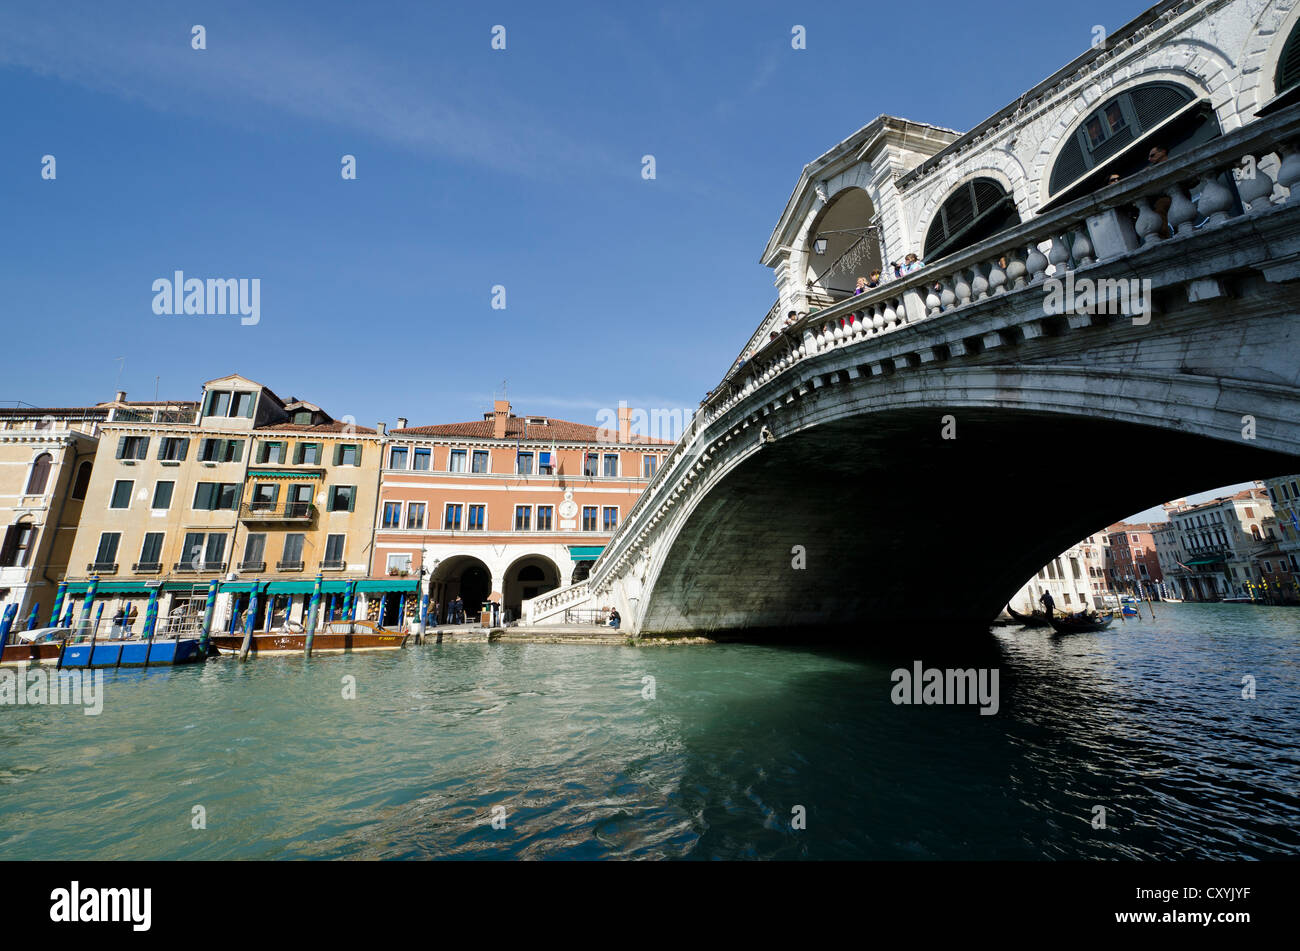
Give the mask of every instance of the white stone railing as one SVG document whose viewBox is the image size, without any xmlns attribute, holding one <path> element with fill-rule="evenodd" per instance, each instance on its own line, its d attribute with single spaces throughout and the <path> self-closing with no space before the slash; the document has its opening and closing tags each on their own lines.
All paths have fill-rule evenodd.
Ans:
<svg viewBox="0 0 1300 951">
<path fill-rule="evenodd" d="M 522 606 L 523 622 L 528 625 L 535 624 L 564 611 L 590 597 L 589 582 L 584 580 L 561 588 L 555 589 L 535 598 L 524 601 Z"/>
<path fill-rule="evenodd" d="M 784 330 L 744 366 L 728 374 L 706 400 L 602 553 L 588 581 L 596 592 L 626 560 L 630 549 L 645 541 L 668 507 L 681 498 L 710 461 L 707 449 L 696 447 L 697 438 L 713 423 L 806 358 L 838 348 L 879 345 L 889 366 L 872 365 L 872 374 L 902 371 L 937 360 L 941 346 L 949 359 L 968 355 L 961 312 L 988 299 L 1030 288 L 1042 295 L 1044 282 L 1105 261 L 1265 211 L 1274 206 L 1275 183 L 1289 191 L 1278 203 L 1290 203 L 1290 191 L 1300 180 L 1300 106 L 1292 106 L 1002 232 L 975 247 L 963 249 L 892 282 L 809 315 Z M 923 343 L 910 338 L 908 352 L 885 356 L 893 349 L 877 339 L 930 320 L 935 322 Z M 1166 217 L 1172 235 L 1161 233 L 1161 218 L 1151 205 L 1163 197 L 1170 199 Z M 1041 320 L 1027 319 L 1021 327 L 1026 340 L 1042 335 Z M 999 332 L 988 332 L 976 345 L 989 350 L 1004 343 Z M 1271 154 L 1280 158 L 1276 182 L 1260 167 Z M 1089 313 L 1069 315 L 1071 329 L 1089 325 Z M 1300 262 L 1283 261 L 1274 267 L 1300 275 Z M 1225 173 L 1235 175 L 1237 196 L 1221 182 Z M 1132 206 L 1139 211 L 1135 222 L 1124 213 Z M 1044 304 L 1037 316 L 1051 316 Z"/>
</svg>

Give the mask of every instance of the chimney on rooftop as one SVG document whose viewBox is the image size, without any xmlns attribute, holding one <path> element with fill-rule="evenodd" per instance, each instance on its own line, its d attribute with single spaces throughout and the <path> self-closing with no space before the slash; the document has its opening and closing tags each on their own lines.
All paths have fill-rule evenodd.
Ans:
<svg viewBox="0 0 1300 951">
<path fill-rule="evenodd" d="M 126 398 L 126 391 L 118 390 L 115 394 L 114 402 L 125 402 Z"/>
<path fill-rule="evenodd" d="M 508 401 L 504 400 L 495 400 L 493 414 L 493 438 L 500 439 L 505 438 L 507 427 L 507 421 L 510 415 L 510 405 Z"/>
<path fill-rule="evenodd" d="M 386 422 L 378 422 L 376 426 L 377 434 L 381 436 L 384 436 L 386 432 Z"/>
<path fill-rule="evenodd" d="M 403 429 L 407 428 L 408 424 L 408 419 L 403 417 L 397 417 L 397 429 Z"/>
</svg>

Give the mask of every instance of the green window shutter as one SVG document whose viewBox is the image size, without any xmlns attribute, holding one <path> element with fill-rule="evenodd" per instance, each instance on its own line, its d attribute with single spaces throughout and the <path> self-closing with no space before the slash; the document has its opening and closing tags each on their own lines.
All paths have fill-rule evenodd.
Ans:
<svg viewBox="0 0 1300 951">
<path fill-rule="evenodd" d="M 190 440 L 189 438 L 184 438 L 179 441 L 178 461 L 184 461 L 187 457 Z"/>
<path fill-rule="evenodd" d="M 334 451 L 334 459 L 333 463 L 336 467 L 340 464 L 342 453 L 342 444 L 335 444 Z"/>
<path fill-rule="evenodd" d="M 137 450 L 136 458 L 142 460 L 146 459 L 150 442 L 150 437 L 142 437 L 141 441 Z"/>
<path fill-rule="evenodd" d="M 167 444 L 167 438 L 165 437 L 159 439 L 159 444 L 156 459 L 160 460 L 164 458 L 164 455 Z"/>
<path fill-rule="evenodd" d="M 250 393 L 245 411 L 243 415 L 247 418 L 252 418 L 254 415 L 254 410 L 258 395 L 257 393 Z"/>
<path fill-rule="evenodd" d="M 350 486 L 349 491 L 348 511 L 352 512 L 354 511 L 356 496 L 356 486 Z"/>
<path fill-rule="evenodd" d="M 116 459 L 122 459 L 124 456 L 126 448 L 126 443 L 127 437 L 124 436 L 119 438 L 119 441 L 116 454 Z"/>
<path fill-rule="evenodd" d="M 243 440 L 232 440 L 233 450 L 232 461 L 239 462 L 242 460 L 242 453 L 244 445 Z"/>
</svg>

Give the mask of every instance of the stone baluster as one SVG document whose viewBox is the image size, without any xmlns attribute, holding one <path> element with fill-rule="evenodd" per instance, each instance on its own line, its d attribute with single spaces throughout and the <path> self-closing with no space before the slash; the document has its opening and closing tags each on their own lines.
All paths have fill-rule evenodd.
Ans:
<svg viewBox="0 0 1300 951">
<path fill-rule="evenodd" d="M 1178 234 L 1183 235 L 1191 233 L 1198 218 L 1197 208 L 1187 196 L 1182 184 L 1174 183 L 1167 193 L 1171 201 L 1166 217 L 1169 226 Z"/>
<path fill-rule="evenodd" d="M 1277 183 L 1287 188 L 1290 193 L 1285 201 L 1289 203 L 1296 195 L 1296 187 L 1300 180 L 1300 150 L 1288 142 L 1279 148 L 1279 154 L 1282 159 L 1281 164 L 1276 177 Z"/>
<path fill-rule="evenodd" d="M 932 317 L 936 315 L 940 312 L 941 304 L 941 299 L 932 282 L 926 289 L 925 304 L 927 317 Z"/>
<path fill-rule="evenodd" d="M 1147 197 L 1142 197 L 1137 199 L 1139 214 L 1135 225 L 1135 229 L 1140 238 L 1142 246 L 1146 246 L 1154 243 L 1162 238 L 1161 231 L 1165 223 L 1161 216 L 1153 210 Z"/>
<path fill-rule="evenodd" d="M 953 289 L 956 300 L 956 306 L 961 306 L 971 302 L 972 296 L 972 287 L 966 280 L 964 271 L 960 271 L 954 276 L 953 283 Z"/>
<path fill-rule="evenodd" d="M 1244 206 L 1252 213 L 1268 207 L 1270 198 L 1274 189 L 1273 179 L 1259 167 L 1259 162 L 1254 161 L 1254 156 L 1247 156 L 1251 161 L 1243 168 L 1238 168 L 1237 187 L 1239 196 Z"/>
<path fill-rule="evenodd" d="M 1026 265 L 1019 258 L 1017 253 L 1014 249 L 1008 251 L 1006 255 L 1007 263 L 1005 271 L 1010 290 L 1016 290 L 1025 286 L 1027 270 Z"/>
<path fill-rule="evenodd" d="M 995 296 L 1006 291 L 1007 276 L 1000 263 L 1000 259 L 995 258 L 991 264 L 988 279 L 988 283 L 991 295 Z"/>
<path fill-rule="evenodd" d="M 1051 240 L 1052 244 L 1048 257 L 1050 262 L 1054 269 L 1053 276 L 1059 280 L 1064 278 L 1065 271 L 1069 269 L 1070 255 L 1070 247 L 1066 235 L 1054 236 Z"/>
<path fill-rule="evenodd" d="M 894 307 L 894 301 L 891 299 L 886 300 L 883 313 L 885 324 L 883 332 L 888 332 L 894 330 L 898 321 L 897 313 Z"/>
<path fill-rule="evenodd" d="M 1234 200 L 1231 192 L 1213 173 L 1207 173 L 1202 176 L 1200 183 L 1200 193 L 1196 202 L 1197 211 L 1203 216 L 1208 218 L 1207 226 L 1216 226 L 1227 221 L 1229 217 L 1229 211 L 1233 208 Z"/>
<path fill-rule="evenodd" d="M 1036 284 L 1044 279 L 1048 263 L 1048 259 L 1039 248 L 1037 242 L 1032 242 L 1028 247 L 1025 265 L 1030 275 L 1030 284 Z"/>
<path fill-rule="evenodd" d="M 971 287 L 975 300 L 981 300 L 985 298 L 989 295 L 989 283 L 987 277 L 982 274 L 978 265 L 972 265 L 973 278 Z"/>
<path fill-rule="evenodd" d="M 1093 245 L 1086 231 L 1082 229 L 1076 232 L 1072 245 L 1072 253 L 1076 267 L 1084 267 L 1095 262 Z"/>
<path fill-rule="evenodd" d="M 879 302 L 874 305 L 871 321 L 873 335 L 877 335 L 881 333 L 885 324 L 884 311 L 884 304 Z"/>
<path fill-rule="evenodd" d="M 949 278 L 941 282 L 941 291 L 940 295 L 941 303 L 941 311 L 947 311 L 953 309 L 957 300 L 957 296 L 954 289 L 954 280 L 958 281 L 962 279 L 960 271 L 953 278 Z"/>
</svg>

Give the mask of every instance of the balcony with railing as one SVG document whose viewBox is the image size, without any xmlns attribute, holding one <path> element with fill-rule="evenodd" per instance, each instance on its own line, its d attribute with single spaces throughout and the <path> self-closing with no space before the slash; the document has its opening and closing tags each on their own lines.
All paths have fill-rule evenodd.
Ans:
<svg viewBox="0 0 1300 951">
<path fill-rule="evenodd" d="M 296 561 L 278 561 L 276 565 L 277 571 L 291 571 L 293 572 L 302 571 L 304 567 L 304 563 L 301 559 Z"/>
<path fill-rule="evenodd" d="M 225 572 L 227 568 L 227 563 L 197 561 L 180 562 L 173 565 L 173 570 L 177 573 L 212 573 Z"/>
<path fill-rule="evenodd" d="M 118 564 L 114 562 L 92 562 L 87 565 L 87 573 L 99 575 L 105 574 L 116 574 L 118 570 Z"/>
<path fill-rule="evenodd" d="M 241 504 L 239 512 L 239 520 L 247 522 L 309 522 L 315 517 L 317 510 L 314 504 L 307 502 L 286 502 L 282 503 L 253 501 Z"/>
</svg>

